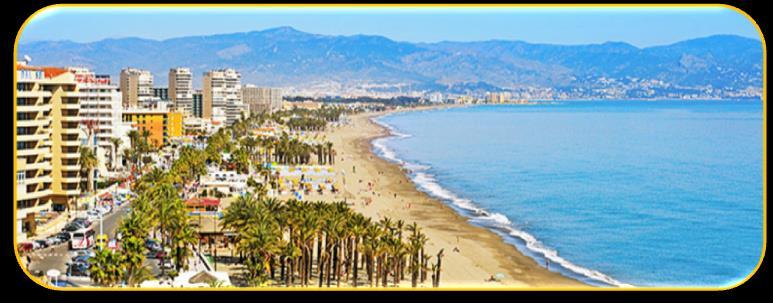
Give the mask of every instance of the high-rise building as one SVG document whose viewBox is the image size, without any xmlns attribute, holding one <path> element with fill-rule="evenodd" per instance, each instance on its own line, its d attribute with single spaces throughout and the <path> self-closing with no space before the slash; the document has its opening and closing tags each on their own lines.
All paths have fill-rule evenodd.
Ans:
<svg viewBox="0 0 773 303">
<path fill-rule="evenodd" d="M 106 175 L 108 171 L 108 164 L 115 167 L 120 167 L 122 155 L 121 150 L 129 146 L 130 142 L 127 134 L 131 126 L 122 122 L 122 96 L 116 85 L 112 84 L 109 75 L 98 75 L 85 68 L 71 68 L 67 69 L 73 73 L 77 84 L 80 97 L 80 107 L 81 127 L 86 135 L 84 139 L 87 146 L 96 146 L 96 154 L 99 164 L 97 168 L 101 175 Z M 113 138 L 120 140 L 114 143 Z"/>
<path fill-rule="evenodd" d="M 192 113 L 193 117 L 201 118 L 203 117 L 202 113 L 203 103 L 203 95 L 201 90 L 198 90 L 192 94 Z"/>
<path fill-rule="evenodd" d="M 132 68 L 126 68 L 121 71 L 120 78 L 120 89 L 122 94 L 122 98 L 124 106 L 131 107 L 139 106 L 146 101 L 153 99 L 153 76 L 149 71 Z"/>
<path fill-rule="evenodd" d="M 203 118 L 210 119 L 213 117 L 213 109 L 221 108 L 226 118 L 225 125 L 231 125 L 242 115 L 244 108 L 241 97 L 241 79 L 240 75 L 236 70 L 228 68 L 228 69 L 213 70 L 205 73 L 203 81 L 203 91 L 202 114 Z"/>
<path fill-rule="evenodd" d="M 41 210 L 62 210 L 72 205 L 80 194 L 79 134 L 80 108 L 77 85 L 73 74 L 62 68 L 40 67 L 29 66 L 25 63 L 18 63 L 16 76 L 17 80 L 16 97 L 16 157 L 15 161 L 16 181 L 17 229 L 21 236 L 27 231 L 36 229 L 34 221 L 25 220 L 28 214 L 33 214 Z"/>
<path fill-rule="evenodd" d="M 242 89 L 242 101 L 249 106 L 249 111 L 252 113 L 268 112 L 269 113 L 282 109 L 282 90 L 277 88 L 256 87 L 251 85 L 245 85 Z"/>
<path fill-rule="evenodd" d="M 189 68 L 178 67 L 170 69 L 168 77 L 168 93 L 171 101 L 178 110 L 182 110 L 190 114 L 193 114 L 193 95 L 192 74 Z"/>
</svg>

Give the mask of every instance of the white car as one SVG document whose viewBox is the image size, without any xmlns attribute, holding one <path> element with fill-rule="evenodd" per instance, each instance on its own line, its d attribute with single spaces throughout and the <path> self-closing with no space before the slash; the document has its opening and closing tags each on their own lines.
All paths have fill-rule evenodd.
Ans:
<svg viewBox="0 0 773 303">
<path fill-rule="evenodd" d="M 90 210 L 87 212 L 87 216 L 89 220 L 93 222 L 98 220 L 100 216 L 100 214 L 98 211 L 94 210 Z"/>
<path fill-rule="evenodd" d="M 103 206 L 98 206 L 100 207 L 95 208 L 95 210 L 98 214 L 103 216 L 107 214 L 108 213 L 108 209 Z"/>
<path fill-rule="evenodd" d="M 52 246 L 57 245 L 62 243 L 62 239 L 56 236 L 51 236 L 45 239 L 46 243 L 48 246 Z"/>
</svg>

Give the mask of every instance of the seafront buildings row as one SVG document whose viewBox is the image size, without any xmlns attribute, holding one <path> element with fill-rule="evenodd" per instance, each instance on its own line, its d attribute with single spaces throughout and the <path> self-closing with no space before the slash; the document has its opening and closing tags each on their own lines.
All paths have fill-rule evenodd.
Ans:
<svg viewBox="0 0 773 303">
<path fill-rule="evenodd" d="M 153 148 L 160 148 L 181 139 L 186 135 L 210 133 L 252 113 L 277 111 L 282 108 L 282 93 L 280 89 L 242 86 L 239 73 L 232 69 L 215 70 L 204 73 L 203 90 L 194 90 L 190 68 L 172 68 L 169 72 L 169 87 L 154 87 L 153 75 L 149 71 L 135 68 L 122 69 L 117 85 L 109 75 L 98 74 L 84 67 L 54 67 L 34 66 L 25 61 L 18 61 L 17 66 L 16 109 L 16 183 L 17 233 L 21 238 L 41 220 L 40 214 L 50 210 L 61 211 L 79 207 L 84 190 L 82 184 L 90 174 L 93 180 L 110 179 L 125 171 L 124 151 L 132 147 L 131 135 L 145 138 Z M 82 147 L 89 148 L 95 155 L 97 166 L 85 174 L 80 162 Z"/>
</svg>

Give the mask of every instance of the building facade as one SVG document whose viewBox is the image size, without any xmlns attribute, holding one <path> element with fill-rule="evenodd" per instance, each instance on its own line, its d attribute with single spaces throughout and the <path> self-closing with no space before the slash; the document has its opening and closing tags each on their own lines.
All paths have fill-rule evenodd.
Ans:
<svg viewBox="0 0 773 303">
<path fill-rule="evenodd" d="M 153 99 L 157 100 L 166 101 L 170 100 L 169 97 L 169 89 L 164 87 L 156 87 L 152 88 L 153 95 Z"/>
<path fill-rule="evenodd" d="M 202 90 L 198 90 L 192 94 L 192 110 L 191 112 L 193 117 L 200 118 L 204 117 L 203 116 L 202 110 L 203 108 L 203 95 L 201 91 Z"/>
<path fill-rule="evenodd" d="M 71 68 L 67 69 L 73 73 L 77 84 L 80 98 L 80 107 L 81 127 L 84 133 L 83 142 L 85 146 L 96 146 L 95 151 L 98 161 L 98 168 L 100 175 L 108 175 L 108 165 L 115 168 L 120 167 L 122 155 L 121 150 L 128 147 L 130 143 L 127 134 L 131 126 L 122 122 L 122 96 L 116 85 L 112 84 L 109 75 L 98 75 L 85 68 Z M 118 140 L 114 142 L 114 138 Z"/>
<path fill-rule="evenodd" d="M 126 108 L 123 113 L 123 121 L 131 124 L 134 129 L 141 135 L 146 131 L 149 133 L 147 139 L 149 144 L 157 148 L 169 143 L 170 139 L 182 136 L 183 132 L 183 117 L 182 113 L 169 110 L 165 108 Z"/>
<path fill-rule="evenodd" d="M 235 69 L 224 69 L 208 71 L 204 75 L 202 97 L 202 117 L 208 119 L 212 118 L 216 109 L 220 108 L 224 112 L 226 125 L 230 125 L 240 118 L 244 110 L 243 103 L 241 97 L 241 76 Z"/>
<path fill-rule="evenodd" d="M 16 109 L 16 192 L 17 220 L 23 220 L 28 214 L 43 210 L 63 210 L 72 205 L 80 194 L 79 130 L 80 118 L 79 114 L 80 106 L 77 83 L 73 74 L 62 68 L 35 67 L 20 62 L 17 66 Z M 28 227 L 17 221 L 17 231 L 24 232 Z"/>
<path fill-rule="evenodd" d="M 168 91 L 169 97 L 176 109 L 184 111 L 189 114 L 193 114 L 193 87 L 192 74 L 189 68 L 178 67 L 170 69 L 168 77 Z"/>
<path fill-rule="evenodd" d="M 153 76 L 150 71 L 131 68 L 126 68 L 121 71 L 120 78 L 120 89 L 122 96 L 123 103 L 125 107 L 136 107 L 141 105 L 146 101 L 153 99 Z"/>
<path fill-rule="evenodd" d="M 270 113 L 282 109 L 282 99 L 283 97 L 281 89 L 276 88 L 256 87 L 251 85 L 247 85 L 242 88 L 242 101 L 249 106 L 249 111 L 252 113 L 258 113 L 265 112 Z"/>
</svg>

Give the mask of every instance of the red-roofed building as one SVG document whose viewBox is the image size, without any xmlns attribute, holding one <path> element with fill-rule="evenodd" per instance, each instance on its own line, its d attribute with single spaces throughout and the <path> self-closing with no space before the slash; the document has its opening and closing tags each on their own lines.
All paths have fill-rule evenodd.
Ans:
<svg viewBox="0 0 773 303">
<path fill-rule="evenodd" d="M 220 200 L 215 198 L 196 197 L 190 199 L 185 202 L 186 208 L 191 212 L 214 212 L 219 211 Z"/>
</svg>

